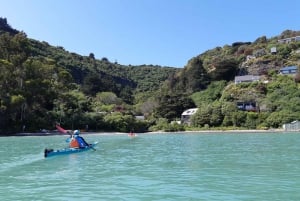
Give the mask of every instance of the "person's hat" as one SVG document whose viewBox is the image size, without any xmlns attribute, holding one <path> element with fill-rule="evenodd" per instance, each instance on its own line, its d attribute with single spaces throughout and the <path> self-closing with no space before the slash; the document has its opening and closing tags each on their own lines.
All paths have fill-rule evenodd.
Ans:
<svg viewBox="0 0 300 201">
<path fill-rule="evenodd" d="M 79 130 L 75 130 L 74 133 L 74 135 L 79 135 L 80 133 L 80 131 Z"/>
</svg>

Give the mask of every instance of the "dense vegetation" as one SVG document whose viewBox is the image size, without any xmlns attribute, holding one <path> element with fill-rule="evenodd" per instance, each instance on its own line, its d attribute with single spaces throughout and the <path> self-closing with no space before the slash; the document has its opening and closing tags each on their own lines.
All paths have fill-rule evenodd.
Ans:
<svg viewBox="0 0 300 201">
<path fill-rule="evenodd" d="M 153 130 L 164 130 L 168 131 L 189 129 L 216 128 L 277 128 L 288 122 L 299 119 L 300 109 L 299 75 L 293 76 L 283 76 L 278 74 L 278 70 L 285 65 L 299 65 L 300 53 L 299 55 L 300 42 L 294 42 L 286 44 L 279 44 L 277 39 L 300 35 L 297 31 L 284 31 L 280 36 L 269 39 L 261 37 L 254 42 L 239 42 L 210 50 L 191 59 L 183 69 L 150 65 L 132 66 L 126 66 L 110 61 L 106 58 L 96 59 L 94 53 L 84 56 L 66 51 L 63 47 L 53 47 L 46 42 L 42 42 L 27 38 L 26 34 L 11 28 L 7 23 L 6 19 L 0 18 L 0 118 L 0 133 L 13 133 L 23 131 L 36 131 L 40 129 L 53 129 L 56 122 L 67 128 L 73 129 L 77 128 L 84 129 L 127 132 L 132 129 L 138 132 Z M 191 107 L 199 107 L 198 112 L 193 116 L 191 126 L 179 125 L 171 121 L 179 120 L 182 112 Z M 246 74 L 264 75 L 262 81 L 237 85 L 232 82 L 235 76 Z M 236 103 L 241 101 L 258 103 L 260 110 L 249 112 L 238 110 Z M 276 54 L 271 54 L 269 49 L 273 47 L 277 48 Z M 134 116 L 144 116 L 146 120 L 139 120 Z M 254 56 L 251 60 L 245 60 L 249 55 Z"/>
</svg>

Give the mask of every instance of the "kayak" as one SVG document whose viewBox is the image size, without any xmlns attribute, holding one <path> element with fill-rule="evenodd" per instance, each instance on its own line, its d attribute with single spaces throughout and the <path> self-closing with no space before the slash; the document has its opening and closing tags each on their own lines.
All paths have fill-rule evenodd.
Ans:
<svg viewBox="0 0 300 201">
<path fill-rule="evenodd" d="M 53 156 L 62 155 L 77 153 L 86 151 L 91 150 L 89 149 L 95 150 L 94 148 L 98 142 L 96 142 L 94 143 L 89 145 L 91 146 L 87 146 L 83 148 L 67 148 L 55 150 L 53 149 L 47 149 L 47 147 L 44 151 L 44 156 L 45 158 Z"/>
</svg>

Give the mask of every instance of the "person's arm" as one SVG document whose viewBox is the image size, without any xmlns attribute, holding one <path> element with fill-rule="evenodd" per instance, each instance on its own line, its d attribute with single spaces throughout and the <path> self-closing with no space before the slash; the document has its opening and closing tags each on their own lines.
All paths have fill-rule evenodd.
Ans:
<svg viewBox="0 0 300 201">
<path fill-rule="evenodd" d="M 66 142 L 69 143 L 70 143 L 73 138 L 73 135 L 72 134 L 68 132 L 68 134 L 70 134 L 69 138 L 66 139 Z"/>
</svg>

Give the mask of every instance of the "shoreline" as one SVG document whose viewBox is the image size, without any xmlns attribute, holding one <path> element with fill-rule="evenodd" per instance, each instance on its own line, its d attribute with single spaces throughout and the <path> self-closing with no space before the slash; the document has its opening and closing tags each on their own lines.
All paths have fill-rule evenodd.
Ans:
<svg viewBox="0 0 300 201">
<path fill-rule="evenodd" d="M 300 132 L 298 131 L 286 131 L 282 129 L 278 129 L 260 130 L 255 130 L 251 129 L 253 130 L 209 130 L 189 131 L 178 131 L 174 132 L 156 131 L 151 132 L 139 133 L 137 134 L 146 134 L 144 135 L 151 134 L 159 134 L 178 133 L 186 134 L 193 133 L 275 133 L 294 132 Z M 65 136 L 69 136 L 69 134 L 60 133 L 56 132 L 38 132 L 34 133 L 26 132 L 22 132 L 24 133 L 8 134 L 1 134 L 0 137 L 15 137 L 34 136 L 60 136 L 58 135 Z M 81 135 L 128 135 L 128 133 L 116 132 L 107 132 L 101 131 L 103 132 L 82 132 Z"/>
<path fill-rule="evenodd" d="M 33 136 L 70 136 L 70 134 L 61 133 L 57 132 L 34 132 L 36 133 L 30 132 L 21 132 L 23 133 L 7 134 L 0 134 L 0 137 L 16 137 Z M 128 133 L 113 132 L 81 132 L 80 136 L 81 135 L 113 135 L 127 134 Z"/>
</svg>

